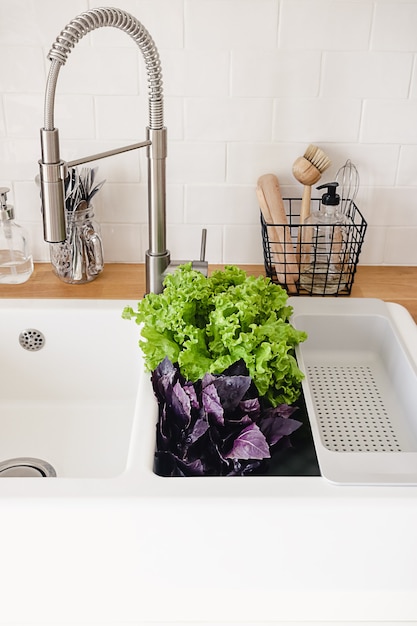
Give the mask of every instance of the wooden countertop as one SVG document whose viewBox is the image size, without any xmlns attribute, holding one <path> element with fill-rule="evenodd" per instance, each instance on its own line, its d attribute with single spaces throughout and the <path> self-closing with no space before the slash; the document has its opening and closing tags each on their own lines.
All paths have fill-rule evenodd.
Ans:
<svg viewBox="0 0 417 626">
<path fill-rule="evenodd" d="M 140 300 L 145 292 L 145 273 L 143 264 L 106 264 L 103 273 L 95 280 L 90 283 L 82 285 L 68 285 L 59 280 L 53 273 L 49 263 L 35 264 L 35 270 L 29 281 L 20 285 L 0 285 L 0 298 L 83 298 Z M 351 297 L 370 297 L 398 303 L 406 307 L 417 323 L 417 266 L 408 267 L 392 266 L 358 266 L 352 291 Z M 264 275 L 264 268 L 260 265 L 241 265 L 248 274 L 259 275 Z M 223 268 L 223 265 L 209 265 L 210 270 Z"/>
</svg>

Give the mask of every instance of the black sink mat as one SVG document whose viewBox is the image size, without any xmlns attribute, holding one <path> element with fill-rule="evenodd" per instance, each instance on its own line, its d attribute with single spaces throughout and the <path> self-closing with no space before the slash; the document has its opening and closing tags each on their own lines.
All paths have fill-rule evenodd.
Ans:
<svg viewBox="0 0 417 626">
<path fill-rule="evenodd" d="M 313 441 L 310 424 L 303 394 L 295 404 L 298 408 L 292 417 L 297 420 L 302 422 L 303 425 L 290 436 L 291 445 L 280 448 L 278 447 L 268 462 L 268 467 L 258 474 L 265 476 L 320 476 L 321 474 Z"/>
</svg>

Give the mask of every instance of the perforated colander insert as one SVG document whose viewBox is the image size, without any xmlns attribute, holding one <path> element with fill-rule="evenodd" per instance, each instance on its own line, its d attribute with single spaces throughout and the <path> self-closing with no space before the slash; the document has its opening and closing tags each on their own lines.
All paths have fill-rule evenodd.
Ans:
<svg viewBox="0 0 417 626">
<path fill-rule="evenodd" d="M 368 364 L 348 365 L 317 365 L 308 365 L 307 370 L 323 445 L 329 450 L 339 452 L 402 452 L 401 445 L 396 433 L 372 366 Z"/>
</svg>

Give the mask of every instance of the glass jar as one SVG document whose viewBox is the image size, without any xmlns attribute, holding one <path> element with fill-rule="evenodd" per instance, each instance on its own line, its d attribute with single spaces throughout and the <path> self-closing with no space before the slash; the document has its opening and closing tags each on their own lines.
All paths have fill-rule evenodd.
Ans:
<svg viewBox="0 0 417 626">
<path fill-rule="evenodd" d="M 104 267 L 102 243 L 99 224 L 94 220 L 94 211 L 92 206 L 83 207 L 81 202 L 75 210 L 65 211 L 66 217 L 66 229 L 67 237 L 64 242 L 50 244 L 50 256 L 54 273 L 64 282 L 72 284 L 82 284 L 94 280 L 102 271 Z"/>
</svg>

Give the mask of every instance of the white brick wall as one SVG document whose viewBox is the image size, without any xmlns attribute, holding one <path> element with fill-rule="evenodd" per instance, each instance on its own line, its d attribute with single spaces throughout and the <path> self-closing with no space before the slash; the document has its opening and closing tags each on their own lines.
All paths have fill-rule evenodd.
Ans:
<svg viewBox="0 0 417 626">
<path fill-rule="evenodd" d="M 168 244 L 174 259 L 198 256 L 201 227 L 208 228 L 207 256 L 210 262 L 262 263 L 258 210 L 254 188 L 259 175 L 271 171 L 279 176 L 285 196 L 301 196 L 302 190 L 291 174 L 292 164 L 312 142 L 326 150 L 334 163 L 322 180 L 330 180 L 348 157 L 354 161 L 360 170 L 361 186 L 357 201 L 369 224 L 361 261 L 370 264 L 417 264 L 417 0 L 117 0 L 116 5 L 135 15 L 150 31 L 160 51 L 164 77 L 166 121 L 169 136 L 168 175 Z M 11 187 L 10 201 L 15 204 L 18 220 L 29 229 L 36 260 L 49 260 L 48 248 L 42 239 L 38 189 L 34 183 L 39 155 L 39 129 L 43 123 L 43 98 L 49 63 L 45 56 L 59 32 L 76 15 L 99 4 L 92 0 L 0 0 L 0 185 Z M 67 159 L 144 139 L 147 122 L 147 83 L 142 57 L 129 37 L 114 29 L 100 29 L 85 37 L 74 49 L 59 76 L 56 105 L 56 125 L 60 129 L 62 158 Z M 108 180 L 96 200 L 96 215 L 102 226 L 106 261 L 143 261 L 147 242 L 146 158 L 143 151 L 98 162 L 100 175 Z"/>
</svg>

